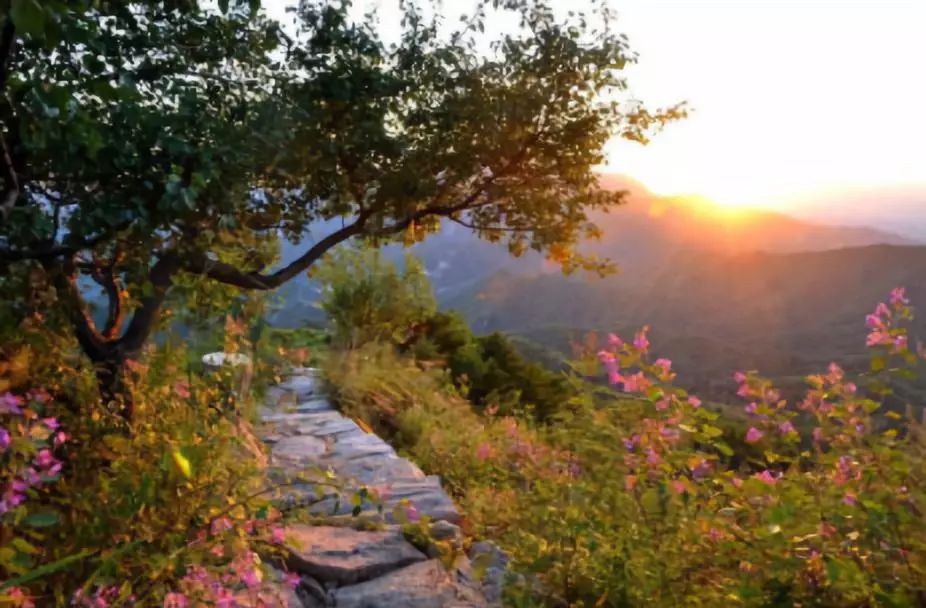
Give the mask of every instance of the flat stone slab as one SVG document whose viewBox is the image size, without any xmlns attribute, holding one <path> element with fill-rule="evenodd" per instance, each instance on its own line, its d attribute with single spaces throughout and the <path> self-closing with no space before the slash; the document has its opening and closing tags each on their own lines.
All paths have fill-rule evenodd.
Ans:
<svg viewBox="0 0 926 608">
<path fill-rule="evenodd" d="M 292 570 L 309 575 L 321 580 L 346 585 L 365 581 L 403 567 L 426 559 L 425 555 L 409 543 L 399 530 L 361 531 L 345 527 L 293 525 L 285 529 L 286 547 L 289 552 L 287 563 Z"/>
<path fill-rule="evenodd" d="M 313 399 L 297 403 L 294 409 L 298 413 L 307 413 L 327 411 L 334 411 L 334 409 L 330 402 L 327 399 L 319 398 L 317 399 Z"/>
<path fill-rule="evenodd" d="M 316 460 L 325 454 L 327 447 L 326 442 L 322 439 L 307 435 L 296 435 L 281 438 L 274 443 L 271 453 L 274 459 L 282 458 L 291 461 L 295 461 Z"/>
<path fill-rule="evenodd" d="M 340 608 L 474 608 L 487 606 L 485 600 L 478 592 L 455 581 L 437 559 L 414 564 L 372 580 L 362 583 L 336 589 L 334 593 L 334 605 Z"/>
</svg>

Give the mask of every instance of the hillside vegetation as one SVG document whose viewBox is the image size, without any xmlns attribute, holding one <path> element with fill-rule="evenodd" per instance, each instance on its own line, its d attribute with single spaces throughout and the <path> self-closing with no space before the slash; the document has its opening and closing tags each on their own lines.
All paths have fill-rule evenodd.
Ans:
<svg viewBox="0 0 926 608">
<path fill-rule="evenodd" d="M 871 365 L 867 374 L 854 379 L 835 363 L 804 379 L 801 398 L 791 401 L 759 374 L 738 372 L 729 380 L 741 405 L 712 403 L 680 387 L 673 362 L 658 355 L 658 340 L 643 328 L 624 341 L 615 333 L 600 341 L 560 379 L 568 388 L 554 408 L 538 419 L 524 390 L 524 407 L 467 401 L 467 387 L 432 347 L 417 353 L 394 343 L 373 341 L 331 354 L 325 367 L 337 403 L 347 414 L 362 419 L 429 471 L 441 475 L 464 509 L 469 533 L 496 539 L 514 559 L 506 600 L 512 606 L 846 605 L 919 605 L 926 590 L 926 564 L 922 560 L 926 532 L 919 511 L 923 498 L 924 429 L 916 417 L 882 408 L 896 385 L 916 372 L 921 358 L 910 349 L 908 327 L 913 318 L 904 290 L 898 289 L 868 317 Z M 329 292 L 356 291 L 364 281 L 342 274 Z M 420 330 L 419 339 L 441 344 L 444 322 Z M 516 371 L 506 378 L 511 385 L 531 387 L 531 375 Z M 455 336 L 467 333 L 455 322 Z M 492 338 L 512 348 L 504 337 Z M 603 384 L 585 382 L 597 376 Z"/>
</svg>

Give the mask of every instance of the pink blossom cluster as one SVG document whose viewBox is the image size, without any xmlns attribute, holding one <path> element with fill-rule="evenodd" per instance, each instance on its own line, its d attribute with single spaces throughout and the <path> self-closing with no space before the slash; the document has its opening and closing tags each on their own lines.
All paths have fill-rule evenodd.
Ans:
<svg viewBox="0 0 926 608">
<path fill-rule="evenodd" d="M 53 482 L 61 471 L 62 464 L 52 451 L 67 441 L 67 436 L 60 428 L 59 422 L 53 417 L 40 418 L 34 410 L 44 407 L 50 397 L 43 391 L 32 391 L 25 398 L 8 392 L 0 395 L 0 414 L 8 416 L 7 426 L 0 424 L 0 456 L 3 467 L 0 471 L 0 517 L 27 501 L 28 490 Z M 24 463 L 13 453 L 14 433 L 30 441 L 36 450 L 30 461 Z"/>
<path fill-rule="evenodd" d="M 654 384 L 642 370 L 621 374 L 621 359 L 625 358 L 628 362 L 640 360 L 649 352 L 650 342 L 647 335 L 649 330 L 649 326 L 645 326 L 636 333 L 632 342 L 628 344 L 615 334 L 609 334 L 607 347 L 598 352 L 598 359 L 605 368 L 609 383 L 613 385 L 621 385 L 624 391 L 630 393 L 644 393 Z M 656 378 L 663 381 L 669 381 L 675 376 L 671 371 L 671 360 L 660 358 L 651 367 Z"/>
<path fill-rule="evenodd" d="M 71 601 L 71 605 L 83 608 L 108 608 L 118 598 L 119 590 L 117 586 L 112 585 L 98 587 L 92 595 L 84 593 L 82 589 L 78 589 L 73 595 Z M 126 602 L 129 605 L 135 605 L 135 597 L 129 597 Z"/>
<path fill-rule="evenodd" d="M 648 327 L 643 327 L 629 344 L 615 334 L 609 335 L 606 347 L 598 352 L 598 358 L 603 366 L 612 385 L 620 385 L 624 392 L 644 395 L 652 402 L 656 415 L 641 419 L 638 431 L 621 439 L 624 450 L 623 462 L 630 472 L 625 478 L 625 488 L 631 492 L 642 478 L 658 478 L 663 474 L 666 461 L 691 427 L 685 425 L 691 414 L 701 408 L 703 402 L 697 397 L 673 389 L 669 386 L 675 377 L 670 359 L 658 357 L 652 364 L 645 361 L 651 345 L 648 336 Z M 668 480 L 668 488 L 676 494 L 690 492 L 693 482 L 704 479 L 713 470 L 713 463 L 705 456 L 687 462 L 685 475 Z"/>
<path fill-rule="evenodd" d="M 873 313 L 866 316 L 866 324 L 869 330 L 866 342 L 868 347 L 886 347 L 893 353 L 902 353 L 908 351 L 908 338 L 906 332 L 897 326 L 898 320 L 910 317 L 911 312 L 904 288 L 897 287 L 890 293 L 889 303 L 879 302 Z"/>
</svg>

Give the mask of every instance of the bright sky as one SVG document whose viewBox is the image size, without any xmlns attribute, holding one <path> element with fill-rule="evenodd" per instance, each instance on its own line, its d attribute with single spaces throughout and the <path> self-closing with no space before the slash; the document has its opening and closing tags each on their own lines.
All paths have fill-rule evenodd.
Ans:
<svg viewBox="0 0 926 608">
<path fill-rule="evenodd" d="M 926 220 L 926 78 L 922 77 L 926 55 L 926 0 L 609 0 L 641 61 L 627 72 L 634 95 L 655 107 L 687 99 L 693 111 L 689 119 L 671 126 L 646 147 L 618 141 L 608 147 L 608 170 L 630 175 L 660 194 L 700 194 L 725 205 L 772 207 L 805 216 L 825 215 L 857 223 L 872 215 L 872 196 L 879 201 L 878 216 L 921 212 Z M 378 6 L 387 31 L 394 20 L 393 0 L 368 0 L 358 4 Z M 293 0 L 264 0 L 271 14 L 278 17 Z M 444 7 L 455 14 L 465 9 L 466 0 L 444 0 Z M 582 5 L 584 0 L 551 0 L 565 9 Z"/>
</svg>

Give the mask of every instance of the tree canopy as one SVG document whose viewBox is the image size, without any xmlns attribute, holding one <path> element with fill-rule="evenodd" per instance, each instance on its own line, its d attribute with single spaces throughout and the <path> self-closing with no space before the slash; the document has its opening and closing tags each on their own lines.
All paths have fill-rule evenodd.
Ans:
<svg viewBox="0 0 926 608">
<path fill-rule="evenodd" d="M 597 234 L 586 213 L 620 203 L 621 194 L 599 190 L 593 167 L 602 162 L 602 145 L 616 134 L 643 142 L 651 130 L 684 113 L 680 107 L 658 112 L 620 103 L 624 67 L 635 59 L 607 11 L 558 17 L 546 3 L 527 0 L 486 0 L 455 25 L 413 3 L 402 3 L 402 29 L 397 43 L 384 42 L 374 17 L 355 18 L 349 2 L 304 1 L 294 13 L 295 29 L 286 31 L 263 14 L 257 2 L 174 0 L 139 2 L 10 0 L 0 38 L 0 70 L 3 192 L 0 201 L 0 259 L 5 269 L 37 269 L 59 294 L 54 308 L 65 312 L 86 355 L 115 374 L 126 359 L 134 357 L 158 324 L 173 286 L 197 276 L 239 289 L 270 290 L 303 273 L 335 245 L 356 237 L 376 242 L 400 236 L 420 239 L 447 220 L 467 226 L 484 238 L 505 241 L 515 255 L 528 248 L 545 251 L 567 269 L 600 264 L 575 252 L 579 238 Z M 107 322 L 96 325 L 81 295 L 81 274 L 99 282 L 108 298 Z M 306 244 L 302 256 L 273 271 L 274 241 L 280 236 Z M 517 15 L 520 27 L 485 44 L 485 22 L 501 11 Z M 309 232 L 315 222 L 340 218 L 340 227 L 320 236 Z"/>
</svg>

